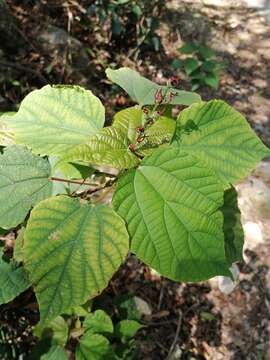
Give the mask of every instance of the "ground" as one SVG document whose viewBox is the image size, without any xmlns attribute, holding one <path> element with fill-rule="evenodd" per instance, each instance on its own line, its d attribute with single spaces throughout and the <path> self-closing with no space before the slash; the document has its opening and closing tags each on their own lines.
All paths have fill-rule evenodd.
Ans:
<svg viewBox="0 0 270 360">
<path fill-rule="evenodd" d="M 174 73 L 170 64 L 178 55 L 176 49 L 186 40 L 195 40 L 205 42 L 215 50 L 227 67 L 222 75 L 219 90 L 201 89 L 200 93 L 203 99 L 222 98 L 245 115 L 250 124 L 265 143 L 270 147 L 270 31 L 269 14 L 263 6 L 258 9 L 246 6 L 243 1 L 209 1 L 173 0 L 167 2 L 160 16 L 159 34 L 162 46 L 158 54 L 146 49 L 135 54 L 132 49 L 127 53 L 120 44 L 112 44 L 97 34 L 93 40 L 75 18 L 83 15 L 85 2 L 68 1 L 70 7 L 63 11 L 62 6 L 64 2 L 55 2 L 55 6 L 45 1 L 33 5 L 27 1 L 8 1 L 12 11 L 21 27 L 23 46 L 12 54 L 0 53 L 1 83 L 1 109 L 11 110 L 27 92 L 48 82 L 59 82 L 78 83 L 94 90 L 108 108 L 118 109 L 127 104 L 127 100 L 123 93 L 114 92 L 105 78 L 104 68 L 111 64 L 131 66 L 156 81 L 163 82 Z M 166 280 L 146 267 L 131 256 L 114 277 L 105 294 L 112 296 L 128 293 L 133 294 L 146 302 L 148 306 L 144 320 L 146 328 L 137 335 L 140 351 L 139 359 L 236 359 L 270 359 L 269 335 L 270 331 L 270 218 L 270 161 L 263 161 L 254 173 L 237 186 L 245 236 L 245 263 L 238 265 L 240 273 L 235 289 L 229 294 L 221 293 L 217 279 L 197 284 L 181 284 Z M 18 301 L 3 307 L 0 317 L 2 324 L 16 323 L 18 316 L 23 327 L 16 336 L 10 331 L 11 340 L 15 338 L 30 347 L 35 341 L 31 332 L 31 325 L 37 321 L 35 302 L 31 293 L 25 293 L 20 299 L 21 309 L 19 314 L 14 310 Z M 188 81 L 183 74 L 177 73 L 184 88 L 189 89 Z M 71 65 L 68 56 L 71 51 L 76 53 Z M 109 122 L 113 111 L 108 109 L 107 114 Z M 25 325 L 25 317 L 30 318 L 30 324 Z M 91 61 L 90 71 L 88 64 L 90 55 Z M 12 233 L 8 238 L 12 242 Z"/>
</svg>

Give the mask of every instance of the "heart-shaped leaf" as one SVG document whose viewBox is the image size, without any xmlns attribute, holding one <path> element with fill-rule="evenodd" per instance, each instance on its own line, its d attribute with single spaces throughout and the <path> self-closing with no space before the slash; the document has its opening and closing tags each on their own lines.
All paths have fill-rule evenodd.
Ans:
<svg viewBox="0 0 270 360">
<path fill-rule="evenodd" d="M 87 142 L 89 138 L 97 132 L 103 127 L 105 119 L 105 113 L 103 105 L 97 97 L 90 91 L 77 86 L 50 86 L 48 85 L 39 90 L 36 90 L 27 95 L 22 102 L 17 114 L 10 118 L 9 125 L 14 132 L 16 143 L 24 144 L 32 148 L 33 152 L 43 155 L 58 155 L 72 148 L 76 145 Z"/>
<path fill-rule="evenodd" d="M 17 146 L 11 146 L 6 148 L 4 152 L 0 157 L 0 200 L 1 204 L 0 213 L 0 226 L 6 229 L 14 227 L 21 223 L 25 218 L 32 206 L 51 195 L 52 189 L 52 185 L 49 180 L 50 174 L 50 166 L 48 160 L 42 158 L 33 154 L 27 149 Z"/>
<path fill-rule="evenodd" d="M 164 93 L 166 88 L 165 86 L 161 86 L 143 77 L 137 72 L 131 69 L 123 67 L 117 70 L 107 69 L 106 72 L 107 77 L 114 83 L 115 83 L 124 89 L 134 101 L 141 105 L 151 105 L 155 104 L 155 94 L 160 88 Z M 177 94 L 175 95 L 170 103 L 175 104 L 190 105 L 196 102 L 200 102 L 202 100 L 198 94 L 181 90 L 176 89 L 172 89 L 172 91 Z"/>
<path fill-rule="evenodd" d="M 80 204 L 79 200 L 62 196 L 50 198 L 41 202 L 33 209 L 24 234 L 24 246 L 25 266 L 33 283 L 39 305 L 42 324 L 50 320 L 74 306 L 82 304 L 105 288 L 113 274 L 117 270 L 127 253 L 128 249 L 128 235 L 123 220 L 111 209 L 104 205 L 92 206 L 85 204 Z"/>
<path fill-rule="evenodd" d="M 223 217 L 219 209 L 223 202 L 223 190 L 213 171 L 207 168 L 202 162 L 190 155 L 178 149 L 155 150 L 152 155 L 144 159 L 137 170 L 131 170 L 119 180 L 113 199 L 113 205 L 116 210 L 126 221 L 131 239 L 131 250 L 144 262 L 169 278 L 182 281 L 197 281 L 204 280 L 216 275 L 230 275 L 225 257 L 223 230 Z"/>
<path fill-rule="evenodd" d="M 175 138 L 175 145 L 180 146 L 183 150 L 195 156 L 203 161 L 206 165 L 214 170 L 226 188 L 232 183 L 236 183 L 249 174 L 255 167 L 258 162 L 263 158 L 270 155 L 270 150 L 265 146 L 262 143 L 252 130 L 247 122 L 241 114 L 224 102 L 219 100 L 214 100 L 206 103 L 204 102 L 198 104 L 194 104 L 189 108 L 182 111 L 177 121 L 177 128 Z"/>
</svg>

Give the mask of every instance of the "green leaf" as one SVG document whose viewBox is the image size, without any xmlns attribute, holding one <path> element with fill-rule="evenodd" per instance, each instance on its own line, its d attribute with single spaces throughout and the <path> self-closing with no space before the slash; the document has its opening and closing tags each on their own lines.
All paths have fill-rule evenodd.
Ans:
<svg viewBox="0 0 270 360">
<path fill-rule="evenodd" d="M 224 196 L 224 204 L 221 210 L 223 212 L 224 220 L 223 228 L 225 239 L 225 252 L 227 260 L 230 266 L 233 263 L 239 261 L 243 261 L 243 257 L 242 255 L 243 251 L 244 239 L 244 234 L 243 229 L 241 223 L 241 215 L 240 211 L 238 207 L 237 198 L 237 194 L 236 189 L 232 188 L 225 191 Z"/>
<path fill-rule="evenodd" d="M 50 166 L 47 160 L 33 154 L 28 150 L 24 148 L 16 146 L 10 146 L 5 149 L 4 153 L 0 155 L 0 200 L 1 204 L 0 213 L 0 226 L 7 229 L 14 227 L 21 223 L 25 218 L 32 206 L 51 195 L 52 185 L 49 180 L 50 172 Z"/>
<path fill-rule="evenodd" d="M 134 320 L 123 320 L 118 323 L 117 324 L 115 330 L 115 334 L 118 338 L 122 339 L 123 338 L 133 338 L 136 334 L 138 330 L 144 327 L 143 325 L 138 322 Z"/>
<path fill-rule="evenodd" d="M 191 75 L 193 71 L 197 70 L 200 66 L 199 62 L 195 59 L 191 58 L 189 58 L 185 60 L 184 64 L 184 68 L 187 74 L 187 75 Z"/>
<path fill-rule="evenodd" d="M 89 138 L 97 132 L 103 127 L 105 118 L 104 107 L 98 98 L 90 91 L 77 86 L 50 86 L 48 85 L 39 90 L 36 90 L 27 95 L 22 102 L 17 114 L 10 119 L 9 124 L 15 134 L 16 143 L 24 144 L 32 148 L 33 152 L 43 155 L 57 155 L 63 153 L 67 150 L 72 148 L 76 145 L 87 142 Z"/>
<path fill-rule="evenodd" d="M 128 236 L 123 220 L 111 209 L 103 205 L 91 206 L 87 204 L 80 204 L 80 200 L 62 196 L 50 198 L 41 202 L 33 209 L 25 231 L 24 242 L 25 266 L 33 283 L 40 309 L 41 323 L 45 323 L 68 310 L 73 306 L 81 305 L 106 287 L 111 277 L 123 261 L 128 251 Z"/>
<path fill-rule="evenodd" d="M 176 123 L 173 119 L 165 117 L 160 117 L 153 125 L 145 130 L 145 139 L 141 143 L 137 144 L 136 149 L 137 152 L 143 155 L 149 155 L 159 146 L 165 145 L 170 143 L 174 133 Z"/>
<path fill-rule="evenodd" d="M 136 149 L 137 150 L 144 155 L 152 152 L 154 148 L 165 143 L 169 143 L 171 140 L 175 130 L 175 126 L 176 122 L 172 119 L 165 116 L 162 116 L 151 126 L 145 129 L 145 139 L 139 144 L 137 144 Z M 122 128 L 120 129 L 127 134 L 128 138 L 131 143 L 135 143 L 138 136 L 137 128 L 145 125 L 144 122 L 145 122 L 142 111 L 139 107 L 135 106 L 135 107 L 128 108 L 117 113 L 114 118 L 113 126 Z"/>
<path fill-rule="evenodd" d="M 80 341 L 76 348 L 75 359 L 78 360 L 103 360 L 106 358 L 106 354 L 110 351 L 110 345 L 109 340 L 104 337 L 104 336 L 97 334 L 93 334 L 90 332 L 88 332 L 80 338 Z"/>
<path fill-rule="evenodd" d="M 123 67 L 117 70 L 107 69 L 106 72 L 107 77 L 114 83 L 115 83 L 124 89 L 129 95 L 133 100 L 141 105 L 151 105 L 155 104 L 155 93 L 161 88 L 165 93 L 166 86 L 161 86 L 145 78 L 140 75 L 135 71 L 131 69 Z M 173 91 L 178 94 L 172 99 L 171 104 L 175 104 L 190 105 L 195 102 L 200 102 L 201 100 L 200 96 L 194 93 L 180 90 L 174 88 Z"/>
<path fill-rule="evenodd" d="M 199 51 L 201 55 L 202 55 L 204 59 L 208 59 L 212 58 L 215 54 L 215 52 L 208 47 L 204 45 L 200 45 L 199 47 Z"/>
<path fill-rule="evenodd" d="M 82 161 L 97 165 L 107 165 L 119 169 L 126 169 L 134 167 L 138 164 L 138 158 L 129 150 L 128 146 L 130 142 L 128 139 L 128 132 L 127 134 L 128 124 L 124 125 L 117 122 L 117 124 L 104 128 L 95 135 L 91 137 L 87 144 L 80 145 L 71 150 L 66 152 L 65 156 L 62 157 L 61 161 L 69 162 L 76 161 Z"/>
<path fill-rule="evenodd" d="M 178 70 L 178 69 L 182 68 L 183 64 L 183 62 L 179 59 L 174 59 L 171 65 L 174 69 Z"/>
<path fill-rule="evenodd" d="M 192 156 L 176 148 L 162 150 L 157 150 L 150 156 L 144 159 L 137 170 L 131 170 L 119 180 L 113 199 L 113 205 L 117 212 L 125 219 L 131 239 L 131 249 L 142 261 L 170 279 L 184 281 L 197 281 L 204 280 L 216 275 L 229 275 L 225 257 L 223 233 L 222 229 L 223 223 L 222 213 L 218 210 L 223 203 L 223 190 L 215 174 L 200 161 Z"/>
<path fill-rule="evenodd" d="M 177 49 L 180 53 L 185 54 L 191 54 L 197 50 L 197 46 L 193 43 L 190 42 L 186 43 L 181 47 Z"/>
<path fill-rule="evenodd" d="M 10 117 L 14 115 L 16 113 L 11 112 L 7 112 L 0 116 L 0 146 L 8 146 L 13 145 L 15 144 L 14 135 L 12 131 L 9 127 L 8 124 Z"/>
<path fill-rule="evenodd" d="M 202 63 L 202 70 L 207 71 L 205 72 L 209 72 L 211 73 L 216 70 L 219 64 L 218 65 L 217 61 L 213 60 L 207 60 Z"/>
<path fill-rule="evenodd" d="M 74 179 L 81 179 L 79 180 L 85 179 L 89 176 L 95 172 L 95 169 L 89 166 L 68 162 L 62 161 L 61 157 L 49 157 L 49 161 L 52 167 L 51 172 L 52 177 L 69 180 Z M 53 181 L 52 184 L 53 188 L 52 195 L 65 194 L 80 191 L 84 191 L 90 187 L 84 185 L 58 181 Z"/>
<path fill-rule="evenodd" d="M 203 102 L 199 104 L 194 104 L 189 108 L 182 111 L 177 121 L 178 125 L 175 138 L 175 144 L 181 147 L 185 151 L 204 161 L 206 165 L 214 170 L 224 185 L 227 187 L 241 180 L 251 172 L 262 158 L 270 155 L 270 150 L 265 146 L 255 134 L 243 116 L 223 101 L 219 100 L 214 100 L 209 102 Z M 190 120 L 197 126 L 197 130 L 187 133 L 183 129 Z"/>
<path fill-rule="evenodd" d="M 40 357 L 40 360 L 68 360 L 68 357 L 66 351 L 60 346 L 59 346 L 56 345 L 51 347 L 48 353 L 44 354 Z"/>
<path fill-rule="evenodd" d="M 209 73 L 211 74 L 207 74 L 207 75 L 204 79 L 205 84 L 215 89 L 218 89 L 219 83 L 219 77 L 214 73 Z"/>
<path fill-rule="evenodd" d="M 23 246 L 24 240 L 24 233 L 25 229 L 23 226 L 18 233 L 17 238 L 16 237 L 15 243 L 13 255 L 14 259 L 18 262 L 23 262 L 24 260 Z"/>
<path fill-rule="evenodd" d="M 130 107 L 116 113 L 113 119 L 113 125 L 114 127 L 118 127 L 128 138 L 131 143 L 134 143 L 138 135 L 136 128 L 140 127 L 144 125 L 144 120 L 143 113 L 140 107 L 138 106 L 133 106 L 135 107 Z"/>
<path fill-rule="evenodd" d="M 83 325 L 87 332 L 89 331 L 93 333 L 113 333 L 113 324 L 111 318 L 102 310 L 97 310 L 93 313 L 88 314 L 84 321 Z"/>
<path fill-rule="evenodd" d="M 0 305 L 7 303 L 11 301 L 15 298 L 21 293 L 28 289 L 31 286 L 22 266 L 21 268 L 15 261 L 5 262 L 0 256 Z"/>
<path fill-rule="evenodd" d="M 62 316 L 57 316 L 56 318 L 49 323 L 48 324 L 45 328 L 40 323 L 35 326 L 34 334 L 38 337 L 48 337 L 52 338 L 53 343 L 56 344 L 64 346 L 66 343 L 68 339 L 69 330 L 68 326 L 66 322 Z"/>
</svg>

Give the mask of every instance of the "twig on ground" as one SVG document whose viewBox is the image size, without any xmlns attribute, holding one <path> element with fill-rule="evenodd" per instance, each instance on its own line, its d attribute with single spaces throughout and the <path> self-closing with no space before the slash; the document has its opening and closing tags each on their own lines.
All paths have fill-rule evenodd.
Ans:
<svg viewBox="0 0 270 360">
<path fill-rule="evenodd" d="M 169 350 L 168 355 L 167 354 L 166 360 L 170 360 L 170 359 L 172 355 L 174 350 L 177 343 L 177 342 L 181 328 L 183 315 L 182 311 L 179 309 L 178 308 L 179 316 L 177 326 L 177 327 L 174 339 Z"/>
</svg>

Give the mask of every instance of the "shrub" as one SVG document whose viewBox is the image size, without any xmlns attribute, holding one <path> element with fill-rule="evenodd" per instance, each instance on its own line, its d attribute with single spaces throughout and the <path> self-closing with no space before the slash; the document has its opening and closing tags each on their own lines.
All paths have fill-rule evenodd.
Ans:
<svg viewBox="0 0 270 360">
<path fill-rule="evenodd" d="M 1 116 L 1 144 L 5 147 L 0 157 L 0 226 L 4 229 L 13 229 L 17 234 L 13 258 L 8 258 L 3 250 L 0 265 L 1 288 L 0 297 L 1 305 L 11 300 L 32 285 L 39 305 L 41 328 L 75 306 L 83 304 L 103 290 L 130 251 L 145 263 L 163 275 L 175 281 L 202 281 L 217 275 L 231 276 L 229 268 L 233 263 L 242 259 L 243 234 L 234 186 L 249 173 L 263 157 L 269 156 L 270 152 L 257 137 L 241 114 L 221 100 L 203 102 L 197 94 L 176 89 L 176 79 L 171 79 L 166 86 L 158 85 L 127 68 L 116 70 L 107 69 L 107 76 L 126 91 L 137 104 L 115 114 L 112 125 L 104 127 L 105 111 L 101 101 L 90 91 L 77 86 L 47 86 L 32 92 L 23 100 L 17 113 Z M 188 106 L 179 113 L 176 120 L 171 116 L 174 105 Z M 113 190 L 112 207 L 105 204 L 103 200 Z"/>
</svg>

